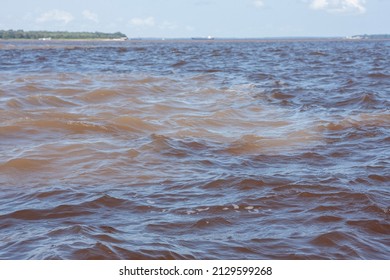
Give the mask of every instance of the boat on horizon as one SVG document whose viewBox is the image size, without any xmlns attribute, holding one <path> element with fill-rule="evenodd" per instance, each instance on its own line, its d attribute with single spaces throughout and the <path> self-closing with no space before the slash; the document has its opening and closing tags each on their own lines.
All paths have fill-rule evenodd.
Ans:
<svg viewBox="0 0 390 280">
<path fill-rule="evenodd" d="M 190 39 L 195 40 L 214 40 L 214 37 L 210 36 L 206 36 L 208 37 L 193 37 Z"/>
</svg>

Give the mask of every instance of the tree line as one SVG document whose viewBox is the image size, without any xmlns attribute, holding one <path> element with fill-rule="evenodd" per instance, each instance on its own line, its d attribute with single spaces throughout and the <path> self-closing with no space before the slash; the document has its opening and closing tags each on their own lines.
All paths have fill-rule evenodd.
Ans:
<svg viewBox="0 0 390 280">
<path fill-rule="evenodd" d="M 57 31 L 35 31 L 13 30 L 0 30 L 0 39 L 39 39 L 43 38 L 60 39 L 115 39 L 126 38 L 127 36 L 120 32 L 113 33 L 93 32 L 79 32 Z"/>
</svg>

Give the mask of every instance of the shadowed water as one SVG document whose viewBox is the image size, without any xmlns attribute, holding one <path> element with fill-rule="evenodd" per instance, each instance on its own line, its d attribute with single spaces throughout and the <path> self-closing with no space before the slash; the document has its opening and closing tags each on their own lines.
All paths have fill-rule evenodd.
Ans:
<svg viewBox="0 0 390 280">
<path fill-rule="evenodd" d="M 188 41 L 70 42 L 0 41 L 0 259 L 388 259 L 390 255 L 390 45 L 389 41 L 215 41 L 210 42 Z"/>
</svg>

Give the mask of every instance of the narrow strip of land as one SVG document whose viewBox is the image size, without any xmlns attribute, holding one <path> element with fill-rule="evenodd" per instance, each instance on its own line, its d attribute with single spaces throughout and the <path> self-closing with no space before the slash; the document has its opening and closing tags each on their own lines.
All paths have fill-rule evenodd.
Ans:
<svg viewBox="0 0 390 280">
<path fill-rule="evenodd" d="M 120 32 L 113 33 L 93 32 L 79 32 L 57 31 L 35 31 L 13 30 L 0 30 L 0 39 L 40 39 L 44 40 L 51 39 L 127 39 L 126 35 Z"/>
</svg>

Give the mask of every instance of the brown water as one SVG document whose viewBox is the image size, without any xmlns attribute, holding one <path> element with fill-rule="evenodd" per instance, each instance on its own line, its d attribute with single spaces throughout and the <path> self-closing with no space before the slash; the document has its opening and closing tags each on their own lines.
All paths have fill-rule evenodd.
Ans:
<svg viewBox="0 0 390 280">
<path fill-rule="evenodd" d="M 390 259 L 390 41 L 216 41 L 210 42 L 188 41 L 64 42 L 0 41 L 0 259 Z"/>
</svg>

